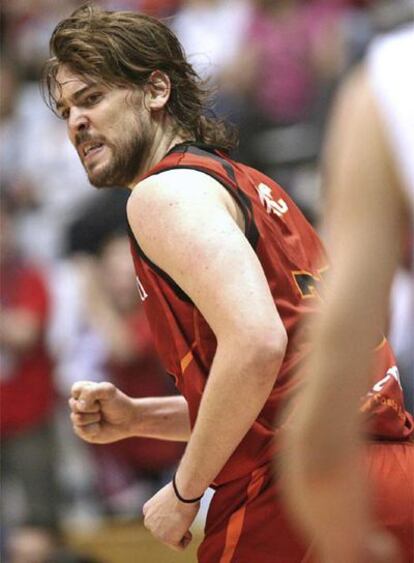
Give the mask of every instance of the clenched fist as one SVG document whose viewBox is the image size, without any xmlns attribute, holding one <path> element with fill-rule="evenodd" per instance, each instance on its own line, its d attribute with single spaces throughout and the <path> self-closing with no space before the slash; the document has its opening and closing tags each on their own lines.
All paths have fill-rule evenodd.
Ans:
<svg viewBox="0 0 414 563">
<path fill-rule="evenodd" d="M 118 389 L 113 384 L 105 382 L 100 383 L 81 381 L 73 385 L 69 402 L 71 413 L 71 419 L 74 431 L 79 437 L 88 442 L 101 444 L 113 442 L 134 435 L 132 430 L 137 417 L 137 410 L 133 400 Z"/>
</svg>

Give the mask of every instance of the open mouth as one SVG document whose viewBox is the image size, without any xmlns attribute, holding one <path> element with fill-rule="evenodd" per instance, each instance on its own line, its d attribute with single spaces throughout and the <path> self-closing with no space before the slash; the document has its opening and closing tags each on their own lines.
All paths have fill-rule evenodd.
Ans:
<svg viewBox="0 0 414 563">
<path fill-rule="evenodd" d="M 90 159 L 97 154 L 103 149 L 104 145 L 102 143 L 98 143 L 94 142 L 96 143 L 89 143 L 84 145 L 82 149 L 82 153 L 85 161 Z"/>
</svg>

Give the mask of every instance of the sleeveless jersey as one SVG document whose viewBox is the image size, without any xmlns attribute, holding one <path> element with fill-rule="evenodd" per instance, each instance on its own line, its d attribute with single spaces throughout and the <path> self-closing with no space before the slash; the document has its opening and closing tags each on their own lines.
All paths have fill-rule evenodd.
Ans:
<svg viewBox="0 0 414 563">
<path fill-rule="evenodd" d="M 316 233 L 293 202 L 277 183 L 255 169 L 236 162 L 212 147 L 184 143 L 173 148 L 159 164 L 149 171 L 146 177 L 168 170 L 179 168 L 197 170 L 214 178 L 234 197 L 244 216 L 246 237 L 255 251 L 266 276 L 272 295 L 288 336 L 287 349 L 272 392 L 255 422 L 215 480 L 217 485 L 245 475 L 270 460 L 274 452 L 275 422 L 297 380 L 295 375 L 309 348 L 309 338 L 303 321 L 318 311 L 320 304 L 318 289 L 328 265 L 324 249 Z M 132 254 L 137 275 L 137 283 L 160 356 L 168 373 L 174 377 L 177 387 L 188 402 L 191 424 L 194 425 L 199 405 L 216 349 L 215 335 L 195 305 L 168 274 L 152 263 L 139 246 L 131 231 Z M 382 380 L 395 363 L 388 345 L 385 341 L 379 350 L 378 380 Z M 368 411 L 380 408 L 383 415 L 384 404 L 378 404 L 372 397 Z M 399 421 L 397 430 L 392 417 L 391 432 L 398 434 L 405 422 Z M 401 406 L 401 397 L 397 396 L 396 401 Z M 388 379 L 382 385 L 389 385 Z"/>
</svg>

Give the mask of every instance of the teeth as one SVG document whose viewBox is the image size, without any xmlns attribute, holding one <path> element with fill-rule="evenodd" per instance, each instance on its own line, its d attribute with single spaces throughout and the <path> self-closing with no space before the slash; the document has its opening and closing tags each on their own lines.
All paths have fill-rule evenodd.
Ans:
<svg viewBox="0 0 414 563">
<path fill-rule="evenodd" d="M 85 156 L 92 150 L 101 146 L 102 146 L 101 143 L 95 143 L 97 144 L 87 145 L 84 149 L 84 154 Z"/>
</svg>

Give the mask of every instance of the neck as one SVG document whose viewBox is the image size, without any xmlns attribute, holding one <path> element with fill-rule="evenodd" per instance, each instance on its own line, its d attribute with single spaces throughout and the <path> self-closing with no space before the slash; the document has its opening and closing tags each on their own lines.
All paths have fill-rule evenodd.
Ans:
<svg viewBox="0 0 414 563">
<path fill-rule="evenodd" d="M 152 140 L 146 155 L 142 162 L 140 169 L 133 180 L 128 186 L 131 191 L 139 182 L 142 177 L 147 174 L 148 171 L 158 164 L 171 149 L 176 145 L 191 139 L 189 135 L 179 130 L 170 123 L 164 124 L 156 127 L 153 133 Z"/>
</svg>

